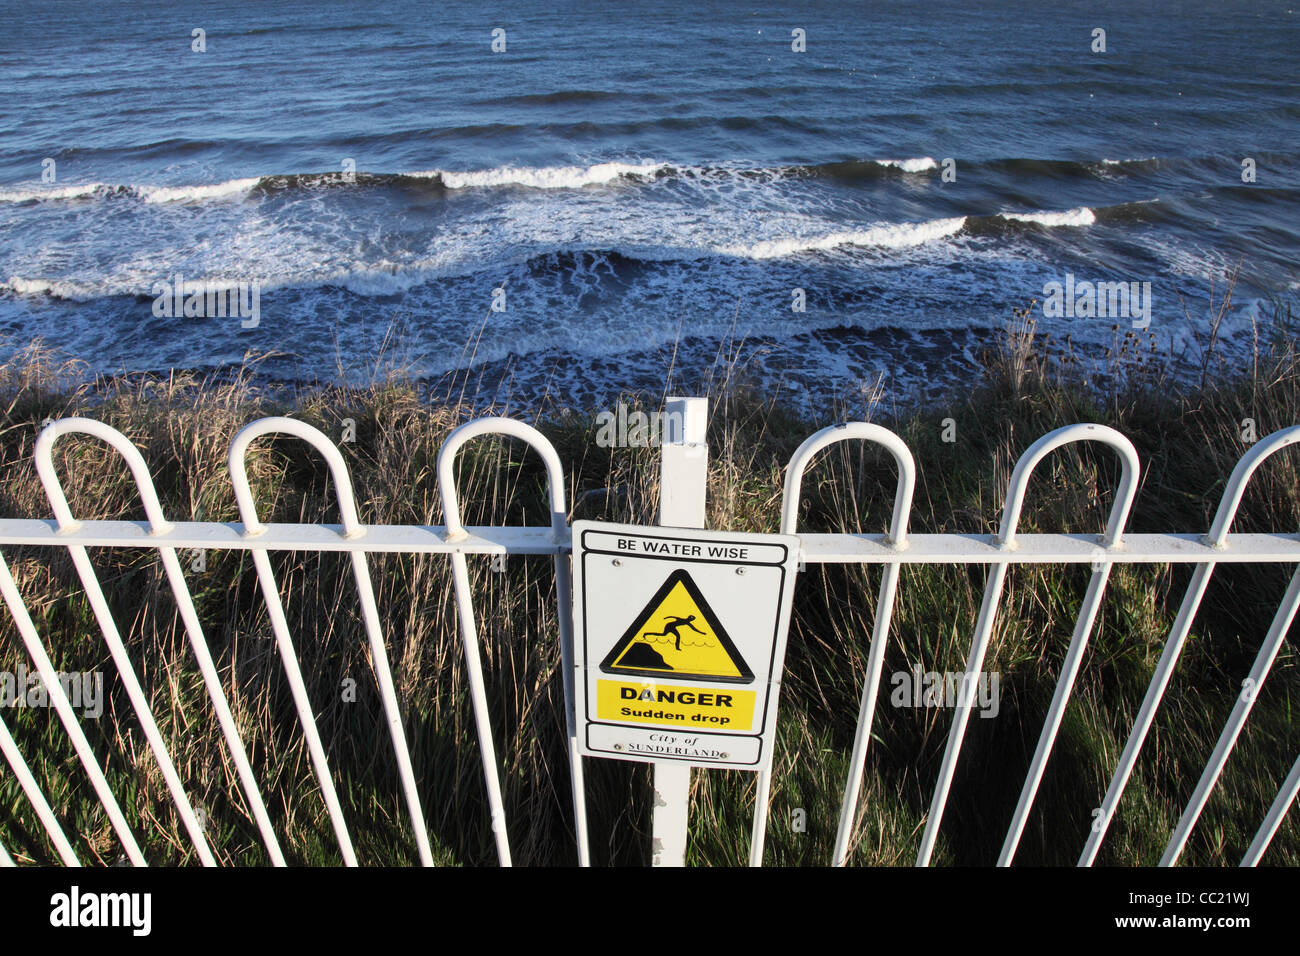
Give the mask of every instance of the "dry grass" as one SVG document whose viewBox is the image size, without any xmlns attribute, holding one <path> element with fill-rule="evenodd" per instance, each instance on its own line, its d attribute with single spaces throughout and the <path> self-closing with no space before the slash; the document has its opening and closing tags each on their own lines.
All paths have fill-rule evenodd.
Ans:
<svg viewBox="0 0 1300 956">
<path fill-rule="evenodd" d="M 1204 530 L 1243 443 L 1242 419 L 1253 418 L 1258 436 L 1300 421 L 1300 359 L 1285 308 L 1248 367 L 1214 371 L 1198 388 L 1177 389 L 1136 342 L 1120 337 L 1105 369 L 1082 370 L 1068 347 L 1039 341 L 1028 310 L 1017 315 L 980 388 L 943 408 L 886 421 L 915 451 L 920 473 L 911 525 L 913 532 L 993 531 L 1014 459 L 1043 432 L 1073 421 L 1105 421 L 1136 442 L 1145 471 L 1130 531 Z M 290 413 L 338 438 L 351 417 L 357 440 L 343 446 L 366 523 L 437 524 L 442 520 L 434 470 L 440 443 L 470 412 L 455 397 L 432 407 L 399 374 L 360 389 L 326 389 L 298 397 L 255 389 L 251 377 L 90 380 L 36 346 L 0 369 L 0 515 L 48 515 L 30 455 L 43 420 L 82 413 L 113 424 L 141 448 L 172 520 L 238 521 L 224 456 L 235 431 L 260 415 Z M 780 726 L 767 861 L 785 864 L 828 863 L 867 654 L 879 572 L 859 567 L 812 566 L 798 584 Z M 497 574 L 486 557 L 469 561 L 513 849 L 519 864 L 573 862 L 556 645 L 556 597 L 548 559 L 515 557 Z M 373 556 L 369 561 L 436 858 L 446 864 L 489 864 L 495 859 L 446 561 L 432 556 Z M 289 553 L 272 558 L 291 628 L 360 859 L 366 863 L 412 864 L 416 858 L 347 562 L 329 554 Z M 1025 863 L 1070 864 L 1077 856 L 1186 584 L 1185 569 L 1118 567 L 1018 857 Z M 1053 688 L 1087 575 L 1078 569 L 1020 567 L 1010 574 L 986 667 L 1002 675 L 999 719 L 972 721 L 935 862 L 988 863 L 996 857 Z M 1154 863 L 1192 788 L 1285 585 L 1284 569 L 1221 566 L 1101 859 L 1103 863 Z M 951 713 L 889 706 L 889 675 L 912 670 L 961 670 L 984 584 L 982 569 L 919 567 L 903 571 L 852 862 L 896 866 L 915 857 Z M 204 571 L 186 571 L 200 616 L 287 855 L 293 863 L 337 863 L 338 855 L 247 555 L 209 550 Z M 150 554 L 100 550 L 91 555 L 185 784 L 212 821 L 213 847 L 224 863 L 265 864 L 266 857 L 209 707 L 164 575 Z M 818 427 L 745 388 L 745 370 L 731 363 L 711 391 L 709 526 L 758 531 L 778 529 L 782 468 L 799 441 Z M 1184 859 L 1199 864 L 1235 863 L 1300 747 L 1300 727 L 1291 718 L 1300 672 L 1288 643 Z M 598 448 L 593 414 L 539 422 L 565 462 L 572 517 L 653 524 L 658 496 L 657 450 Z M 195 862 L 124 694 L 112 681 L 108 709 L 87 731 L 153 864 Z M 114 671 L 68 556 L 44 549 L 6 548 L 6 557 L 58 669 Z M 49 712 L 11 709 L 3 713 L 83 858 L 112 864 L 120 849 L 56 721 Z M 847 444 L 824 456 L 806 479 L 801 531 L 884 531 L 896 481 L 888 456 Z M 544 476 L 536 459 L 512 443 L 484 439 L 463 453 L 459 480 L 467 524 L 545 523 Z M 1113 460 L 1082 449 L 1054 456 L 1037 474 L 1022 524 L 1023 531 L 1100 530 L 1117 474 Z M 324 466 L 297 440 L 260 441 L 250 453 L 249 470 L 264 521 L 333 522 L 336 512 Z M 588 762 L 593 854 L 600 863 L 644 862 L 648 843 L 647 770 L 637 764 Z M 736 772 L 695 772 L 691 862 L 734 865 L 746 859 L 754 777 Z M 139 518 L 142 511 L 129 481 L 98 442 L 64 439 L 56 457 L 74 513 L 87 518 Z M 1300 474 L 1283 454 L 1258 473 L 1235 530 L 1298 530 Z M 56 859 L 13 776 L 0 778 L 0 841 L 21 860 Z M 1267 862 L 1300 863 L 1300 836 L 1293 820 L 1280 831 Z M 0 626 L 0 671 L 28 663 L 8 616 Z M 943 418 L 955 420 L 957 442 L 941 441 Z M 345 680 L 357 681 L 356 703 L 342 697 Z"/>
</svg>

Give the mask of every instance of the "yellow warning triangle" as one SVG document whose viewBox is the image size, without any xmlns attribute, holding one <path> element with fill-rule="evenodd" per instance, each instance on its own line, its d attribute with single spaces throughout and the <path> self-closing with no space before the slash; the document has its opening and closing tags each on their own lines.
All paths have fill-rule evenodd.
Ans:
<svg viewBox="0 0 1300 956">
<path fill-rule="evenodd" d="M 602 662 L 601 668 L 605 673 L 744 683 L 752 682 L 753 675 L 708 603 L 685 569 L 676 569 L 669 577 L 634 620 L 631 626 Z"/>
</svg>

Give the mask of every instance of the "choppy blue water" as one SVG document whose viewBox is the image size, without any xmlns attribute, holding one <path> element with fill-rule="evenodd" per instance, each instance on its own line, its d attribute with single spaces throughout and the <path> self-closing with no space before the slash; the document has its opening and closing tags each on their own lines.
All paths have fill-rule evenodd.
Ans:
<svg viewBox="0 0 1300 956">
<path fill-rule="evenodd" d="M 1191 356 L 1208 334 L 1209 287 L 1240 262 L 1234 307 L 1219 334 L 1229 344 L 1244 342 L 1272 299 L 1300 289 L 1300 18 L 1295 0 L 1228 10 L 1220 3 L 1078 5 L 931 3 L 715 3 L 479 5 L 396 1 L 361 4 L 43 3 L 9 0 L 0 37 L 0 333 L 8 353 L 41 336 L 103 372 L 220 368 L 264 352 L 263 374 L 288 381 L 362 377 L 381 352 L 429 381 L 466 367 L 489 396 L 599 403 L 630 387 L 661 388 L 668 363 L 685 384 L 723 353 L 794 395 L 848 395 L 879 376 L 897 393 L 946 387 L 970 374 L 971 357 L 1054 280 L 1151 282 L 1149 342 Z M 158 295 L 175 278 L 257 288 L 258 320 L 158 314 Z M 1039 331 L 1101 350 L 1131 324 L 1111 317 L 1042 314 Z M 1243 159 L 1254 161 L 1256 182 L 1243 182 Z M 1093 52 L 1095 28 L 1104 29 L 1106 52 Z"/>
</svg>

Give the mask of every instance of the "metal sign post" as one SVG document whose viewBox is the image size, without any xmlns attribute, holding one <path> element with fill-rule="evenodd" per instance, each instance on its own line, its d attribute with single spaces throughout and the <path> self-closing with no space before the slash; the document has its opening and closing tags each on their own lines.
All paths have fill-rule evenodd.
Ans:
<svg viewBox="0 0 1300 956">
<path fill-rule="evenodd" d="M 707 481 L 707 397 L 669 397 L 666 402 L 667 420 L 676 426 L 661 447 L 660 524 L 669 527 L 704 528 Z M 653 789 L 652 862 L 654 866 L 684 866 L 689 809 L 690 765 L 660 761 L 653 765 Z"/>
<path fill-rule="evenodd" d="M 706 465 L 704 399 L 679 399 L 670 404 L 669 419 L 682 427 L 663 448 L 662 522 L 658 527 L 578 520 L 573 526 L 575 621 L 575 705 L 579 752 L 584 756 L 651 762 L 654 767 L 653 863 L 659 867 L 684 864 L 691 767 L 748 769 L 762 774 L 771 767 L 777 707 L 799 546 L 795 536 L 702 530 Z"/>
</svg>

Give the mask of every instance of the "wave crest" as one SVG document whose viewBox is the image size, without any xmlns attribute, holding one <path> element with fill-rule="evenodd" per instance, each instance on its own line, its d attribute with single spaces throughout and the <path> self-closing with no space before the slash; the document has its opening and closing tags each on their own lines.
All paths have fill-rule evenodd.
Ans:
<svg viewBox="0 0 1300 956">
<path fill-rule="evenodd" d="M 1013 221 L 1034 223 L 1050 227 L 1061 226 L 1086 226 L 1095 224 L 1096 218 L 1094 211 L 1088 207 L 1080 207 L 1064 211 L 1044 211 L 1029 213 L 999 213 L 1000 218 Z"/>
<path fill-rule="evenodd" d="M 760 241 L 748 244 L 722 247 L 717 250 L 720 254 L 757 259 L 782 258 L 803 252 L 835 249 L 844 246 L 872 247 L 896 249 L 911 247 L 955 234 L 965 226 L 966 217 L 955 217 L 915 223 L 898 223 L 877 225 L 864 230 L 843 231 L 812 237 L 792 237 Z"/>
<path fill-rule="evenodd" d="M 899 160 L 895 159 L 877 159 L 873 161 L 879 165 L 896 168 L 907 173 L 917 173 L 935 169 L 939 166 L 933 158 L 926 156 Z"/>
<path fill-rule="evenodd" d="M 499 167 L 486 170 L 461 172 L 440 170 L 408 174 L 416 177 L 439 178 L 447 188 L 454 189 L 516 185 L 542 189 L 580 188 L 589 185 L 607 183 L 622 177 L 653 177 L 668 166 L 664 163 L 650 161 L 641 163 L 605 162 L 584 167 L 576 166 L 531 168 L 527 167 Z"/>
</svg>

